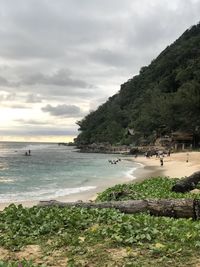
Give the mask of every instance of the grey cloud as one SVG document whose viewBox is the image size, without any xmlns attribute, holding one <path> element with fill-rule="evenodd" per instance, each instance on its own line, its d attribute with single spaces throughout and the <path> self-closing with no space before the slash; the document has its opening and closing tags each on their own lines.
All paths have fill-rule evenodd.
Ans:
<svg viewBox="0 0 200 267">
<path fill-rule="evenodd" d="M 6 77 L 0 76 L 0 87 L 6 87 L 6 91 L 7 89 L 7 87 L 18 87 L 19 86 L 19 82 L 12 81 L 8 81 L 8 79 L 4 78 Z"/>
<path fill-rule="evenodd" d="M 59 105 L 58 105 L 54 107 L 49 104 L 41 109 L 43 110 L 41 111 L 47 112 L 54 116 L 62 116 L 72 118 L 79 117 L 83 115 L 83 113 L 81 113 L 81 109 L 78 107 L 74 105 L 65 105 L 67 104 Z"/>
<path fill-rule="evenodd" d="M 7 93 L 0 94 L 0 101 L 3 101 L 1 102 L 6 101 L 12 101 L 16 99 L 16 93 L 11 93 L 7 92 Z"/>
<path fill-rule="evenodd" d="M 5 77 L 0 76 L 0 86 L 9 86 L 9 81 L 8 83 L 7 79 L 3 78 Z"/>
<path fill-rule="evenodd" d="M 153 47 L 154 50 L 160 51 L 176 39 L 185 30 L 191 25 L 198 23 L 198 15 L 200 11 L 200 2 L 195 2 L 191 0 L 177 0 L 170 3 L 166 0 L 160 1 L 154 0 L 152 1 L 136 1 L 137 6 L 130 17 L 129 15 L 129 23 L 133 26 L 127 29 L 126 36 L 127 44 L 137 49 L 149 50 L 149 47 Z M 148 13 L 148 17 L 144 15 Z M 187 23 L 190 21 L 190 24 Z M 145 6 L 143 2 L 145 2 Z"/>
<path fill-rule="evenodd" d="M 21 124 L 21 123 L 27 125 L 43 125 L 45 128 L 47 124 L 51 124 L 51 122 L 44 121 L 32 120 L 17 119 L 15 121 Z"/>
<path fill-rule="evenodd" d="M 99 5 L 96 1 L 90 3 L 78 1 L 59 1 L 59 4 L 51 2 L 43 1 L 30 0 L 28 1 L 21 1 L 22 5 L 14 5 L 9 1 L 3 1 L 4 12 L 8 20 L 7 22 L 3 16 L 2 26 L 6 25 L 7 31 L 1 31 L 2 41 L 0 47 L 0 52 L 3 57 L 26 59 L 35 58 L 46 58 L 48 57 L 53 59 L 56 57 L 61 58 L 69 51 L 75 48 L 79 48 L 84 45 L 93 44 L 101 41 L 106 31 L 108 37 L 112 32 L 112 21 L 118 18 L 123 9 L 126 10 L 126 7 L 119 1 L 115 1 L 115 13 L 111 14 L 113 10 L 113 0 L 109 4 L 104 1 Z"/>
<path fill-rule="evenodd" d="M 69 76 L 69 72 L 61 69 L 54 73 L 50 75 L 46 75 L 41 73 L 36 73 L 30 76 L 27 76 L 24 80 L 20 81 L 25 84 L 32 85 L 37 84 L 54 85 L 59 86 L 78 87 L 84 88 L 89 87 L 89 84 L 88 84 L 84 81 L 78 79 L 74 79 Z"/>
<path fill-rule="evenodd" d="M 92 88 L 90 89 L 76 88 L 64 87 L 56 86 L 48 85 L 50 86 L 45 86 L 34 88 L 34 90 L 38 92 L 43 93 L 44 98 L 48 100 L 48 99 L 53 100 L 58 99 L 61 101 L 65 102 L 65 100 L 63 99 L 71 98 L 72 103 L 74 101 L 75 101 L 75 98 L 78 98 L 80 100 L 82 99 L 83 101 L 83 97 L 88 99 L 89 98 L 93 95 L 97 93 Z M 73 101 L 73 97 L 74 99 Z"/>
<path fill-rule="evenodd" d="M 126 44 L 126 39 L 131 33 L 132 37 L 130 39 L 143 45 L 141 36 L 146 37 L 147 43 L 149 37 L 152 41 L 156 41 L 158 34 L 161 33 L 161 38 L 166 36 L 166 29 L 177 27 L 170 34 L 177 33 L 177 28 L 182 30 L 194 23 L 199 13 L 199 2 L 190 0 L 176 0 L 171 3 L 165 0 L 161 1 L 155 0 L 149 1 L 145 0 L 135 1 L 128 0 L 124 1 L 118 0 L 103 1 L 92 0 L 84 1 L 60 0 L 59 3 L 51 1 L 22 0 L 19 5 L 13 5 L 12 0 L 2 2 L 6 16 L 2 17 L 2 27 L 6 26 L 7 31 L 0 31 L 1 41 L 0 48 L 1 56 L 13 58 L 17 57 L 23 60 L 23 57 L 32 58 L 43 58 L 55 60 L 57 56 L 61 61 L 64 56 L 67 61 L 69 54 L 78 55 L 77 60 L 82 52 L 87 56 L 91 48 L 95 46 L 99 49 L 113 49 L 109 46 L 117 45 L 125 41 L 122 52 L 126 51 L 126 45 L 131 49 L 135 47 L 135 43 Z M 176 17 L 182 20 L 181 23 L 177 23 Z M 69 64 L 75 64 L 71 60 Z M 142 36 L 144 29 L 146 33 Z M 167 32 L 168 38 L 170 33 Z M 171 23 L 171 27 L 167 26 Z"/>
<path fill-rule="evenodd" d="M 29 109 L 31 108 L 25 105 L 20 104 L 16 104 L 14 105 L 10 105 L 9 108 L 16 109 Z"/>
<path fill-rule="evenodd" d="M 7 87 L 18 87 L 19 85 L 19 83 L 14 81 L 10 81 L 6 78 L 2 76 L 0 76 L 0 87 L 6 87 L 6 91 L 7 89 Z"/>
<path fill-rule="evenodd" d="M 10 94 L 6 95 L 5 100 L 10 101 L 12 101 L 16 99 L 17 95 L 16 93 L 8 93 Z"/>
<path fill-rule="evenodd" d="M 103 98 L 110 96 L 118 91 L 121 83 L 123 83 L 138 72 L 142 66 L 147 65 L 168 45 L 176 39 L 185 29 L 198 22 L 200 11 L 200 1 L 196 0 L 150 0 L 86 0 L 61 0 L 57 1 L 39 0 L 22 0 L 18 1 L 8 0 L 2 0 L 0 16 L 1 21 L 0 36 L 0 74 L 0 90 L 8 93 L 0 95 L 1 102 L 5 101 L 8 106 L 15 104 L 22 108 L 22 104 L 32 107 L 34 103 L 44 101 L 49 104 L 41 110 L 55 116 L 76 118 L 85 114 L 81 109 L 88 110 L 97 106 Z M 61 104 L 57 106 L 52 105 L 56 102 Z M 70 103 L 71 106 L 65 105 Z"/>
<path fill-rule="evenodd" d="M 42 98 L 41 95 L 35 94 L 29 94 L 27 97 L 26 102 L 29 103 L 38 103 L 42 102 Z"/>
<path fill-rule="evenodd" d="M 94 51 L 92 54 L 92 58 L 96 61 L 103 62 L 101 63 L 106 64 L 117 67 L 121 67 L 125 65 L 129 65 L 130 57 L 130 55 L 128 51 L 126 52 L 128 53 L 124 52 L 123 53 L 120 51 L 112 51 L 108 49 L 101 49 Z"/>
</svg>

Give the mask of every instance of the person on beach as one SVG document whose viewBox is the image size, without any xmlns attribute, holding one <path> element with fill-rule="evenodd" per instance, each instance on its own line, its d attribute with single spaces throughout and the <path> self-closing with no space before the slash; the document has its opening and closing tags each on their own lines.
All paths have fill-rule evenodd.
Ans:
<svg viewBox="0 0 200 267">
<path fill-rule="evenodd" d="M 31 150 L 28 150 L 29 157 L 31 154 Z"/>
<path fill-rule="evenodd" d="M 163 166 L 163 156 L 161 154 L 160 159 L 160 166 Z"/>
<path fill-rule="evenodd" d="M 189 153 L 187 153 L 186 156 L 186 162 L 189 162 Z"/>
</svg>

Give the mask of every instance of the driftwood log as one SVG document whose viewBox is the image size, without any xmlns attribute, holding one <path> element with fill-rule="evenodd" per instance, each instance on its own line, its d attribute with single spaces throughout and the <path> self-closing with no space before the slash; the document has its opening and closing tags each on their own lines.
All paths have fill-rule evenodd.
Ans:
<svg viewBox="0 0 200 267">
<path fill-rule="evenodd" d="M 200 171 L 199 171 L 197 172 L 196 172 L 189 176 L 181 179 L 172 187 L 172 191 L 176 192 L 180 192 L 182 193 L 187 192 L 193 189 L 197 186 L 198 182 L 200 182 Z"/>
<path fill-rule="evenodd" d="M 200 200 L 186 199 L 162 199 L 160 200 L 152 199 L 150 200 L 141 200 L 119 201 L 103 202 L 99 203 L 89 202 L 59 202 L 54 200 L 46 201 L 40 201 L 39 206 L 44 207 L 58 206 L 59 207 L 71 207 L 92 208 L 113 208 L 125 213 L 133 214 L 135 213 L 149 211 L 151 215 L 160 216 L 164 216 L 176 218 L 187 218 L 200 219 Z"/>
</svg>

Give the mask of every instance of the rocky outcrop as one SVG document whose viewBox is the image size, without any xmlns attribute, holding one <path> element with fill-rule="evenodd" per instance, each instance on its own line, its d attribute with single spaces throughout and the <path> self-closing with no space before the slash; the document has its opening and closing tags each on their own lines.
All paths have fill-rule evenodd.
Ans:
<svg viewBox="0 0 200 267">
<path fill-rule="evenodd" d="M 113 146 L 108 143 L 95 143 L 91 144 L 85 145 L 80 145 L 76 147 L 81 151 L 79 152 L 92 153 L 100 153 L 117 154 L 129 154 L 130 150 L 130 147 L 128 146 L 122 145 L 124 146 Z"/>
</svg>

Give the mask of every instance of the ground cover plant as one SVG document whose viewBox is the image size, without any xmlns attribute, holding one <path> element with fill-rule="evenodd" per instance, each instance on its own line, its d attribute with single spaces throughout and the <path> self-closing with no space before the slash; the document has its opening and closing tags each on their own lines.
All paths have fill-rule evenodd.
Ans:
<svg viewBox="0 0 200 267">
<path fill-rule="evenodd" d="M 157 266 L 195 266 L 200 260 L 198 253 L 200 246 L 200 222 L 189 219 L 177 219 L 162 217 L 154 217 L 146 213 L 132 215 L 124 214 L 112 209 L 59 208 L 55 207 L 44 208 L 40 207 L 25 208 L 21 206 L 11 205 L 1 212 L 0 221 L 0 266 L 10 267 L 21 266 L 25 267 L 42 266 Z M 124 198 L 138 199 L 136 198 L 175 198 L 170 191 L 171 185 L 175 182 L 166 178 L 153 178 L 138 184 L 119 185 L 109 189 L 99 195 L 98 201 L 112 200 L 122 189 L 129 193 Z M 187 195 L 183 194 L 177 194 L 176 196 L 182 198 L 186 196 L 193 198 L 195 196 L 189 193 Z"/>
<path fill-rule="evenodd" d="M 155 177 L 157 178 L 147 179 L 140 183 L 119 184 L 113 187 L 107 189 L 103 192 L 99 194 L 96 200 L 97 201 L 105 201 L 128 200 L 133 200 L 151 198 L 163 199 L 186 198 L 195 198 L 199 195 L 190 193 L 176 193 L 171 191 L 171 189 L 176 183 L 178 179 L 169 179 L 165 177 Z"/>
<path fill-rule="evenodd" d="M 0 267 L 36 267 L 40 265 L 36 265 L 31 261 L 21 260 L 23 261 L 14 261 L 16 262 L 12 261 L 8 263 L 9 262 L 6 262 L 0 261 Z"/>
</svg>

